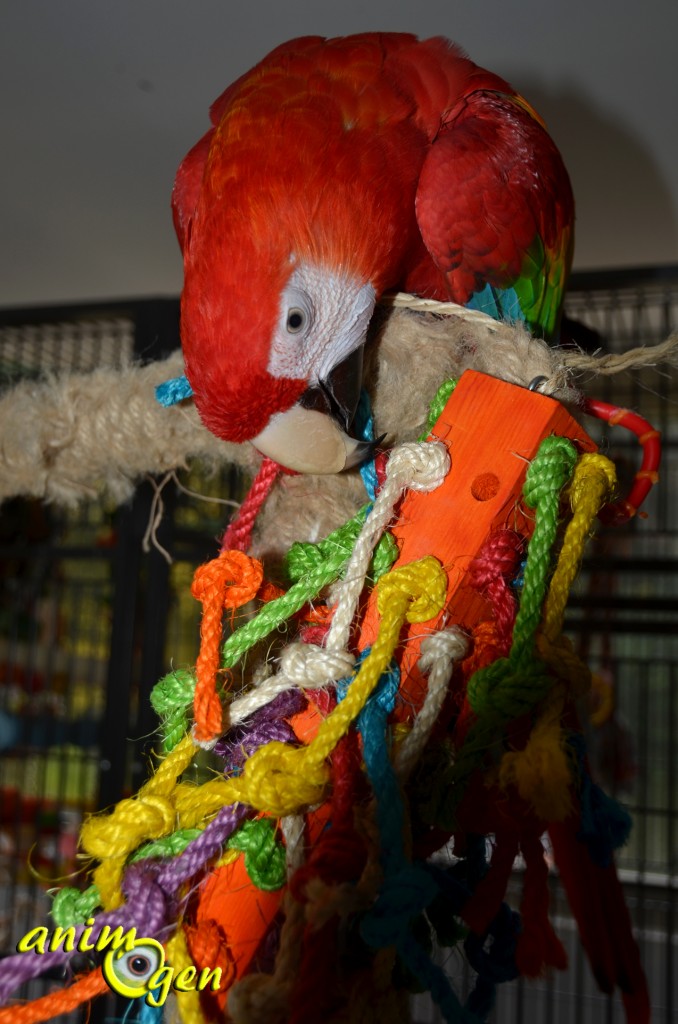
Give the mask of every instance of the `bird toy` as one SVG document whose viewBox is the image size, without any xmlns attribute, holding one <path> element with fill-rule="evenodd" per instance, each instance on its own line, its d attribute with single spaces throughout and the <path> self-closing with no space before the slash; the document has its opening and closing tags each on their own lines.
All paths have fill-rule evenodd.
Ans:
<svg viewBox="0 0 678 1024">
<path fill-rule="evenodd" d="M 486 1022 L 501 983 L 566 967 L 567 955 L 550 919 L 546 834 L 598 985 L 621 994 L 629 1024 L 650 1021 L 648 990 L 614 864 L 614 851 L 627 838 L 631 819 L 591 779 L 576 703 L 591 687 L 591 674 L 562 632 L 567 599 L 596 519 L 616 524 L 635 514 L 658 475 L 659 435 L 636 414 L 587 399 L 582 411 L 633 430 L 643 447 L 643 462 L 627 499 L 618 499 L 615 470 L 568 408 L 542 391 L 542 376 L 525 388 L 472 368 L 440 384 L 422 437 L 385 448 L 361 393 L 363 344 L 378 300 L 395 287 L 462 304 L 472 315 L 522 321 L 540 336 L 555 336 L 571 254 L 573 207 L 567 173 L 538 115 L 505 81 L 475 65 L 446 40 L 371 33 L 344 39 L 306 38 L 282 45 L 227 90 L 211 108 L 213 126 L 182 162 L 174 188 L 174 216 L 186 266 L 181 328 L 186 372 L 157 388 L 161 405 L 193 401 L 206 427 L 229 442 L 251 440 L 265 458 L 217 557 L 196 571 L 191 592 L 202 608 L 201 642 L 194 669 L 175 669 L 157 684 L 151 699 L 161 721 L 162 753 L 154 773 L 136 794 L 83 824 L 81 846 L 94 865 L 87 889 L 62 888 L 54 898 L 55 935 L 36 927 L 0 969 L 0 998 L 6 1000 L 21 982 L 86 955 L 92 968 L 69 986 L 34 1002 L 0 1009 L 0 1023 L 29 1024 L 56 1016 L 111 988 L 131 999 L 141 1021 L 157 1021 L 171 996 L 184 1024 L 408 1020 L 409 992 L 426 990 L 450 1024 Z M 266 563 L 249 553 L 254 523 L 283 471 L 333 473 L 359 465 L 367 496 L 360 511 L 321 540 L 294 543 L 285 556 L 285 582 L 268 579 Z M 441 967 L 434 948 L 459 948 L 472 969 L 470 989 L 460 993 Z M 505 900 L 509 877 L 519 854 L 524 864 L 519 908 Z M 210 769 L 201 782 L 184 777 L 196 760 Z"/>
<path fill-rule="evenodd" d="M 283 592 L 265 581 L 260 561 L 230 549 L 197 571 L 192 591 L 204 608 L 201 650 L 194 672 L 172 673 L 158 684 L 153 699 L 165 722 L 165 757 L 139 794 L 83 826 L 82 849 L 98 861 L 89 890 L 60 890 L 52 914 L 77 946 L 86 927 L 93 947 L 106 926 L 162 941 L 175 971 L 220 972 L 218 990 L 175 989 L 182 1020 L 311 1020 L 340 1011 L 358 1016 L 363 1000 L 402 1020 L 405 982 L 429 989 L 448 1021 L 484 1021 L 499 981 L 565 966 L 566 954 L 548 919 L 547 869 L 540 837 L 546 829 L 596 976 L 606 991 L 620 985 L 630 1021 L 647 1020 L 647 991 L 611 854 L 628 833 L 628 818 L 589 778 L 573 701 L 590 687 L 590 675 L 561 634 L 565 602 L 593 521 L 615 495 L 615 469 L 566 410 L 549 397 L 468 370 L 453 387 L 425 442 L 398 445 L 381 463 L 371 505 L 327 540 L 289 553 L 290 588 Z M 235 693 L 217 685 L 259 642 L 293 618 L 298 629 L 267 671 Z M 478 980 L 464 1005 L 428 951 L 433 933 L 441 944 L 462 943 Z M 3 965 L 3 990 L 37 971 L 69 961 L 67 949 L 22 952 Z M 48 1017 L 106 987 L 87 975 L 48 1003 Z M 202 747 L 208 747 L 222 771 L 199 786 L 179 781 Z M 519 851 L 526 863 L 520 916 L 503 902 L 509 873 Z M 222 641 L 222 612 L 255 601 L 261 610 Z M 150 961 L 135 994 L 158 999 L 158 961 Z M 39 1002 L 0 1011 L 0 1019 L 41 1021 Z M 331 607 L 317 602 L 320 591 L 336 579 Z M 454 858 L 430 861 L 431 854 L 453 842 Z M 214 659 L 214 608 L 221 653 Z M 493 836 L 493 855 L 487 862 L 486 836 Z"/>
</svg>

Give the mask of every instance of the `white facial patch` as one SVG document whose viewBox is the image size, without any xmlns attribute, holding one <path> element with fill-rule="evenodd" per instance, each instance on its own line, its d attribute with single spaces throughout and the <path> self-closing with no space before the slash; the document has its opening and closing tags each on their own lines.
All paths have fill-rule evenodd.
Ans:
<svg viewBox="0 0 678 1024">
<path fill-rule="evenodd" d="M 311 384 L 327 378 L 332 370 L 363 343 L 375 303 L 375 291 L 371 284 L 361 282 L 350 275 L 302 262 L 297 265 L 281 295 L 279 320 L 272 341 L 267 371 L 276 378 L 305 379 Z"/>
</svg>

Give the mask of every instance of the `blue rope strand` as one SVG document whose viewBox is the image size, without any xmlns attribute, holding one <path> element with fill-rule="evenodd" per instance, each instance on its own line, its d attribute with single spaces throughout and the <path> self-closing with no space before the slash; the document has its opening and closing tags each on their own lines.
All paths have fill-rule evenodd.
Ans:
<svg viewBox="0 0 678 1024">
<path fill-rule="evenodd" d="M 193 395 L 193 391 L 189 382 L 185 375 L 168 380 L 156 386 L 155 391 L 156 400 L 165 407 L 169 407 Z"/>
<path fill-rule="evenodd" d="M 405 817 L 400 787 L 390 760 L 387 742 L 388 719 L 394 708 L 400 681 L 400 670 L 394 662 L 384 675 L 358 717 L 357 726 L 362 737 L 365 766 L 376 798 L 376 814 L 380 837 L 381 860 L 384 876 L 382 886 L 374 905 L 362 918 L 360 928 L 361 937 L 372 948 L 395 946 L 404 965 L 431 994 L 448 1024 L 479 1024 L 479 1018 L 464 1009 L 457 998 L 443 970 L 433 962 L 412 933 L 412 921 L 430 905 L 440 891 L 434 877 L 425 864 L 409 862 L 405 856 L 403 838 Z M 337 685 L 337 696 L 340 701 L 346 694 L 349 682 L 342 679 Z M 360 660 L 367 656 L 368 650 L 361 653 Z"/>
<path fill-rule="evenodd" d="M 362 441 L 374 441 L 374 423 L 370 400 L 366 390 L 362 388 L 354 422 L 355 431 Z M 370 501 L 374 503 L 378 482 L 374 458 L 363 463 L 359 468 L 361 477 Z"/>
</svg>

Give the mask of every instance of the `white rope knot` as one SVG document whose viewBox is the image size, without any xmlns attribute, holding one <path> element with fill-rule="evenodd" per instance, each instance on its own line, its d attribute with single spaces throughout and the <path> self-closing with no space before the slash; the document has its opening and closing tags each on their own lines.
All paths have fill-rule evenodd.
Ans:
<svg viewBox="0 0 678 1024">
<path fill-rule="evenodd" d="M 438 631 L 427 636 L 421 641 L 419 665 L 422 671 L 429 671 L 439 662 L 456 662 L 462 660 L 468 652 L 469 646 L 469 639 L 457 625 L 450 628 Z"/>
<path fill-rule="evenodd" d="M 453 626 L 429 635 L 422 640 L 418 664 L 422 671 L 428 672 L 428 689 L 422 706 L 401 746 L 396 755 L 395 764 L 396 770 L 401 779 L 406 779 L 419 759 L 442 708 L 446 696 L 454 665 L 466 655 L 469 645 L 469 640 L 459 627 Z"/>
<path fill-rule="evenodd" d="M 406 442 L 394 449 L 388 461 L 386 472 L 388 482 L 396 483 L 401 487 L 408 487 L 416 491 L 424 493 L 434 490 L 443 482 L 450 468 L 451 463 L 449 454 L 444 444 L 438 440 L 428 442 Z"/>
<path fill-rule="evenodd" d="M 291 644 L 281 652 L 280 671 L 290 682 L 302 688 L 319 688 L 353 674 L 355 662 L 355 656 L 346 650 L 337 649 L 329 650 L 315 645 L 298 642 Z"/>
</svg>

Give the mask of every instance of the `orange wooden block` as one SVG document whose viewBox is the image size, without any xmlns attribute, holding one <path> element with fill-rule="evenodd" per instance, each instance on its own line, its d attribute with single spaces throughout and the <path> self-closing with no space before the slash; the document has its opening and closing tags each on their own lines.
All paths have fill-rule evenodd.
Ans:
<svg viewBox="0 0 678 1024">
<path fill-rule="evenodd" d="M 235 975 L 238 979 L 243 976 L 249 967 L 280 908 L 282 891 L 267 892 L 258 889 L 250 879 L 245 868 L 244 856 L 240 856 L 230 864 L 217 868 L 209 877 L 201 890 L 194 923 L 200 928 L 201 923 L 211 920 L 218 922 L 224 931 L 233 960 Z M 216 997 L 221 1008 L 226 1004 L 227 991 L 220 991 Z"/>
<path fill-rule="evenodd" d="M 404 699 L 397 715 L 405 718 L 422 703 L 426 683 L 415 666 L 424 634 L 454 624 L 469 630 L 491 616 L 491 609 L 482 596 L 465 581 L 466 570 L 493 531 L 509 527 L 529 538 L 533 527 L 529 511 L 522 508 L 520 498 L 527 468 L 545 437 L 555 435 L 571 438 L 580 451 L 595 451 L 596 445 L 563 405 L 550 398 L 469 369 L 461 377 L 431 435 L 447 445 L 452 466 L 443 484 L 428 495 L 409 490 L 403 499 L 396 524 L 390 528 L 400 548 L 396 565 L 407 564 L 429 554 L 438 558 L 448 574 L 447 607 L 434 621 L 406 628 L 401 659 L 401 694 Z M 375 640 L 379 623 L 375 594 L 370 597 L 360 633 L 359 648 L 364 649 Z"/>
</svg>

